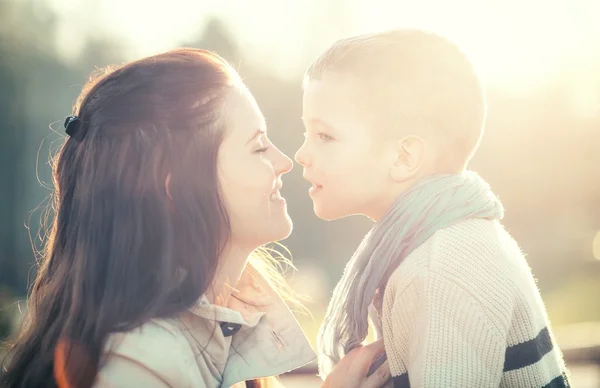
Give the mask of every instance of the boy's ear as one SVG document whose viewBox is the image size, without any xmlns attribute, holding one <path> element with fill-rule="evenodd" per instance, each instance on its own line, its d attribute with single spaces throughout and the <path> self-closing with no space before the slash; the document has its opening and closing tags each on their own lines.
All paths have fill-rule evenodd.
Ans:
<svg viewBox="0 0 600 388">
<path fill-rule="evenodd" d="M 419 173 L 423 162 L 426 144 L 422 138 L 410 135 L 399 139 L 396 144 L 396 158 L 390 169 L 390 177 L 397 182 L 402 182 L 412 178 Z"/>
</svg>

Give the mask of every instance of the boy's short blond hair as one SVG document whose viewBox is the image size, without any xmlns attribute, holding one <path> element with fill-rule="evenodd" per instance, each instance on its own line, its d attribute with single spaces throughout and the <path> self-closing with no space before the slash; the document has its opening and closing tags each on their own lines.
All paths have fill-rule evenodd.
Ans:
<svg viewBox="0 0 600 388">
<path fill-rule="evenodd" d="M 328 72 L 350 76 L 356 80 L 360 93 L 364 93 L 364 101 L 376 126 L 388 129 L 398 129 L 399 133 L 420 135 L 441 145 L 440 161 L 444 164 L 443 168 L 458 169 L 465 168 L 478 146 L 482 135 L 486 112 L 486 104 L 482 85 L 473 66 L 467 57 L 454 43 L 436 34 L 414 29 L 400 29 L 378 33 L 355 36 L 337 41 L 310 65 L 305 74 L 305 82 L 321 79 Z"/>
</svg>

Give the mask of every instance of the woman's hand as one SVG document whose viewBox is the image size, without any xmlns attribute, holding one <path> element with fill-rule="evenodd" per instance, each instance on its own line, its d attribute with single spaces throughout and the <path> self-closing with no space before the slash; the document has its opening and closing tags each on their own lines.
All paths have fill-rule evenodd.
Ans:
<svg viewBox="0 0 600 388">
<path fill-rule="evenodd" d="M 354 349 L 347 354 L 334 368 L 324 381 L 322 388 L 336 388 L 340 387 L 349 388 L 379 388 L 384 386 L 389 382 L 391 377 L 387 360 L 369 376 L 367 376 L 370 367 L 377 358 L 384 353 L 384 347 L 383 340 L 381 339 L 368 345 Z"/>
</svg>

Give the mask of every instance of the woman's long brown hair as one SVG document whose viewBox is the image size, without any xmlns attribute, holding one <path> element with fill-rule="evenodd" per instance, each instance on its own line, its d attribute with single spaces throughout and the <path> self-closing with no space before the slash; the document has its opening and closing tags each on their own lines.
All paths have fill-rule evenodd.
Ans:
<svg viewBox="0 0 600 388">
<path fill-rule="evenodd" d="M 219 194 L 217 174 L 217 155 L 224 131 L 221 109 L 226 90 L 236 75 L 222 59 L 213 53 L 195 49 L 179 49 L 130 63 L 105 72 L 87 83 L 72 112 L 81 120 L 82 141 L 68 137 L 53 164 L 53 176 L 56 190 L 50 211 L 52 224 L 28 300 L 28 307 L 24 321 L 5 362 L 0 381 L 2 387 L 90 387 L 103 363 L 103 348 L 110 332 L 130 330 L 153 318 L 172 316 L 189 307 L 207 290 L 214 275 L 221 249 L 228 236 L 228 218 Z M 168 175 L 170 180 L 169 199 L 164 185 Z"/>
</svg>

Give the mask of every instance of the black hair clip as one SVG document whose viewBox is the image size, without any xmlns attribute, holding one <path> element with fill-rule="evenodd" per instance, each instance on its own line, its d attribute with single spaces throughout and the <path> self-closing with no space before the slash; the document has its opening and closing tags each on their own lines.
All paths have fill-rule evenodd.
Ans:
<svg viewBox="0 0 600 388">
<path fill-rule="evenodd" d="M 84 134 L 81 128 L 81 120 L 76 116 L 69 116 L 65 119 L 64 126 L 65 130 L 68 135 L 74 139 L 79 142 L 83 140 Z"/>
</svg>

